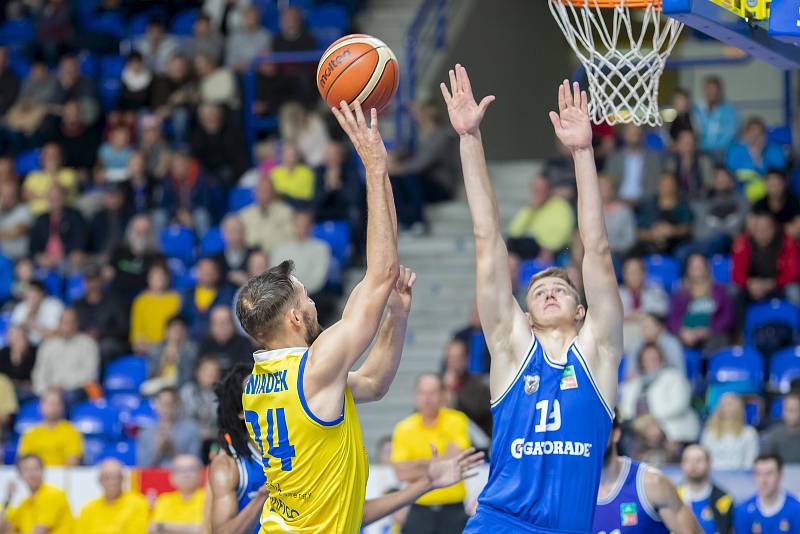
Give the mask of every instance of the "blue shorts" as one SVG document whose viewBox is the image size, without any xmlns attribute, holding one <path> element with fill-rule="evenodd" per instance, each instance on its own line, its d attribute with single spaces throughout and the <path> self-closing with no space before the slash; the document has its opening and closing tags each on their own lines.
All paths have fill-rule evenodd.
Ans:
<svg viewBox="0 0 800 534">
<path fill-rule="evenodd" d="M 558 530 L 534 526 L 511 515 L 493 508 L 483 505 L 478 505 L 477 512 L 468 522 L 462 534 L 589 534 L 588 532 L 569 530 Z"/>
</svg>

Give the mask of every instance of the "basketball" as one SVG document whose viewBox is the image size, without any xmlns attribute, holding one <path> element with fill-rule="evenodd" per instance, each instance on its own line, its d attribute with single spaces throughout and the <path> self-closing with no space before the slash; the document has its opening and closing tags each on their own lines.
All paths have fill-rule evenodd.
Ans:
<svg viewBox="0 0 800 534">
<path fill-rule="evenodd" d="M 385 109 L 397 91 L 399 80 L 399 69 L 396 56 L 386 44 L 377 38 L 363 34 L 351 34 L 335 41 L 323 54 L 319 63 L 316 76 L 319 93 L 329 106 L 338 106 L 343 99 L 351 106 L 358 100 L 365 111 L 374 108 L 379 112 Z"/>
</svg>

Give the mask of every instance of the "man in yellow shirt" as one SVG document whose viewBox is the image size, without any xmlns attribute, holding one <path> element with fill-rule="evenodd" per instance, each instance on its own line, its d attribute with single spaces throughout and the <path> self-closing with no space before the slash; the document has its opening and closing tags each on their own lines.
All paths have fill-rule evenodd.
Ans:
<svg viewBox="0 0 800 534">
<path fill-rule="evenodd" d="M 405 482 L 411 482 L 424 476 L 433 456 L 434 446 L 439 456 L 453 457 L 470 447 L 467 416 L 459 411 L 444 407 L 444 393 L 441 378 L 434 374 L 423 374 L 418 377 L 415 390 L 416 413 L 396 424 L 392 439 L 392 460 L 398 479 Z M 461 482 L 452 486 L 429 492 L 415 502 L 410 510 L 402 532 L 408 534 L 461 534 L 467 519 L 463 502 L 466 496 L 465 484 Z"/>
<path fill-rule="evenodd" d="M 83 507 L 78 518 L 76 532 L 83 534 L 146 534 L 148 527 L 149 506 L 146 499 L 140 494 L 133 492 L 123 492 L 123 485 L 125 475 L 123 466 L 117 459 L 106 459 L 99 465 L 99 480 L 103 493 L 101 497 L 90 501 Z"/>
<path fill-rule="evenodd" d="M 74 169 L 63 167 L 61 149 L 57 143 L 48 143 L 42 147 L 41 155 L 42 169 L 30 172 L 26 177 L 23 183 L 23 197 L 28 202 L 31 213 L 34 217 L 45 213 L 49 208 L 49 202 L 47 198 L 47 194 L 52 184 L 57 183 L 63 187 L 70 201 L 74 198 L 78 184 L 77 174 Z"/>
<path fill-rule="evenodd" d="M 202 465 L 196 457 L 191 455 L 180 455 L 174 458 L 171 470 L 170 480 L 176 491 L 164 493 L 159 496 L 155 503 L 149 529 L 149 534 L 202 534 L 205 499 L 205 491 L 201 487 L 201 475 Z"/>
<path fill-rule="evenodd" d="M 282 149 L 282 163 L 269 173 L 276 191 L 291 203 L 310 203 L 314 198 L 316 177 L 312 169 L 301 161 L 298 148 L 294 143 L 284 142 Z"/>
<path fill-rule="evenodd" d="M 572 239 L 575 221 L 574 211 L 567 201 L 560 197 L 552 194 L 552 189 L 546 177 L 542 176 L 535 176 L 530 183 L 530 198 L 529 205 L 522 208 L 515 214 L 508 228 L 508 247 L 510 252 L 523 259 L 532 259 L 537 257 L 548 262 L 552 262 L 555 254 L 570 244 Z"/>
<path fill-rule="evenodd" d="M 83 442 L 81 433 L 68 421 L 64 419 L 64 408 L 63 393 L 58 387 L 49 387 L 43 393 L 40 400 L 40 408 L 44 421 L 26 431 L 21 437 L 18 450 L 20 456 L 34 454 L 38 456 L 47 467 L 58 466 L 72 466 L 79 465 L 83 454 Z"/>
<path fill-rule="evenodd" d="M 0 534 L 16 533 L 21 534 L 73 534 L 73 518 L 66 495 L 62 490 L 51 485 L 43 483 L 43 462 L 37 455 L 29 454 L 20 457 L 17 461 L 17 468 L 22 479 L 29 489 L 31 495 L 26 498 L 16 507 L 8 507 L 16 490 L 16 484 L 13 480 L 9 485 L 2 512 L 0 514 Z"/>
</svg>

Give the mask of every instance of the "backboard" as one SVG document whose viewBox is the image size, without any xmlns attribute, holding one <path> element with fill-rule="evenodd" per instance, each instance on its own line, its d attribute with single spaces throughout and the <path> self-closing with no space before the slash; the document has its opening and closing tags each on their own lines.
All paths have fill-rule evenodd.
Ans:
<svg viewBox="0 0 800 534">
<path fill-rule="evenodd" d="M 663 0 L 663 13 L 681 22 L 726 44 L 738 48 L 751 55 L 784 70 L 800 69 L 800 0 Z"/>
</svg>

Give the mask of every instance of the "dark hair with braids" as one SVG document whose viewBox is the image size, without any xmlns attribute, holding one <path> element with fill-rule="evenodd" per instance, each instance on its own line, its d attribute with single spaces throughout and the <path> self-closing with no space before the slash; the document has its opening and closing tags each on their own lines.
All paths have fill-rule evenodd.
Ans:
<svg viewBox="0 0 800 534">
<path fill-rule="evenodd" d="M 249 433 L 240 415 L 243 411 L 242 398 L 244 382 L 252 371 L 252 366 L 241 363 L 234 366 L 215 386 L 215 393 L 218 399 L 217 419 L 218 423 L 218 438 L 222 449 L 229 451 L 231 446 L 239 457 L 249 457 Z"/>
</svg>

